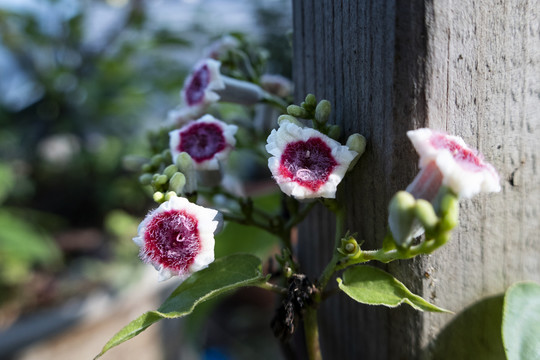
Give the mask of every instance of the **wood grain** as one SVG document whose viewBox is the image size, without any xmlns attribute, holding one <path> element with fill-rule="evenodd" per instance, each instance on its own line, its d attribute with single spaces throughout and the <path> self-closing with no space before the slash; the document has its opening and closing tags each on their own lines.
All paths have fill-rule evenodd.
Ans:
<svg viewBox="0 0 540 360">
<path fill-rule="evenodd" d="M 461 202 L 461 223 L 449 245 L 432 255 L 409 261 L 393 263 L 385 267 L 410 288 L 438 305 L 455 311 L 457 315 L 422 314 L 405 307 L 390 309 L 361 306 L 340 295 L 324 304 L 320 315 L 322 346 L 327 358 L 354 359 L 399 359 L 440 358 L 442 352 L 449 358 L 467 358 L 467 354 L 451 350 L 471 336 L 465 330 L 460 338 L 454 330 L 462 312 L 473 304 L 501 293 L 513 282 L 526 279 L 540 281 L 540 241 L 539 237 L 540 183 L 538 168 L 540 112 L 540 47 L 538 21 L 540 10 L 539 1 L 366 1 L 294 0 L 293 5 L 294 37 L 294 77 L 298 101 L 308 92 L 330 100 L 333 106 L 332 122 L 342 125 L 345 135 L 358 131 L 368 139 L 368 149 L 354 171 L 342 185 L 348 204 L 348 227 L 365 241 L 364 248 L 380 247 L 386 226 L 388 200 L 398 190 L 405 188 L 417 171 L 417 158 L 405 134 L 407 130 L 427 126 L 462 136 L 470 145 L 479 148 L 501 174 L 502 193 L 483 195 Z M 315 278 L 332 254 L 334 224 L 325 209 L 319 208 L 300 229 L 300 259 L 306 274 Z M 481 318 L 479 331 L 494 324 Z"/>
</svg>

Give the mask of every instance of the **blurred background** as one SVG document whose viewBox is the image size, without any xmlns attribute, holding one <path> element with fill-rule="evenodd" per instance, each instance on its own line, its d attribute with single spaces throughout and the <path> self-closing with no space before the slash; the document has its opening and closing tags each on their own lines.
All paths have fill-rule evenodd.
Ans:
<svg viewBox="0 0 540 360">
<path fill-rule="evenodd" d="M 146 212 L 155 206 L 139 182 L 133 156 L 148 156 L 146 132 L 164 123 L 168 112 L 180 103 L 179 93 L 187 73 L 212 41 L 227 33 L 234 33 L 264 46 L 268 51 L 268 71 L 290 77 L 290 49 L 291 9 L 288 0 L 0 0 L 0 359 L 86 359 L 94 357 L 114 333 L 143 312 L 157 307 L 176 285 L 173 281 L 157 284 L 157 272 L 138 261 L 138 249 L 131 240 Z M 269 326 L 276 300 L 254 289 L 247 289 L 223 300 L 206 305 L 187 319 L 164 321 L 105 355 L 104 359 L 234 359 L 277 359 L 280 353 Z M 253 252 L 264 257 L 272 251 L 272 239 L 253 230 L 229 226 L 221 236 L 236 239 L 239 232 L 251 231 L 257 242 L 240 244 L 240 250 Z M 257 200 L 271 209 L 280 201 L 272 194 Z M 217 246 L 218 255 L 237 251 L 239 247 Z"/>
</svg>

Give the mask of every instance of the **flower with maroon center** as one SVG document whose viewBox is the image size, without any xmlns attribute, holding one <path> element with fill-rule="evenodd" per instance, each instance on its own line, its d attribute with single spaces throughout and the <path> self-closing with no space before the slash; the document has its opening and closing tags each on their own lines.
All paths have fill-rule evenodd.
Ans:
<svg viewBox="0 0 540 360">
<path fill-rule="evenodd" d="M 210 115 L 206 115 L 201 118 L 188 124 L 181 128 L 170 132 L 170 149 L 174 160 L 179 153 L 185 152 L 189 154 L 193 160 L 196 170 L 215 170 L 219 169 L 219 161 L 224 160 L 236 144 L 235 135 L 237 131 L 237 126 L 228 124 L 216 119 Z"/>
<path fill-rule="evenodd" d="M 214 91 L 224 89 L 225 85 L 220 72 L 220 62 L 212 59 L 204 59 L 197 64 L 189 77 L 185 81 L 183 89 L 181 93 L 183 100 L 188 107 L 206 108 L 209 105 L 218 101 L 221 97 Z"/>
<path fill-rule="evenodd" d="M 445 186 L 451 189 L 458 196 L 464 198 L 470 198 L 480 192 L 497 192 L 501 190 L 499 176 L 492 165 L 484 161 L 483 156 L 476 150 L 471 148 L 459 137 L 425 128 L 406 132 L 408 136 L 420 157 L 419 162 L 420 172 L 406 190 L 416 198 L 422 198 L 431 202 L 435 197 L 441 186 Z"/>
<path fill-rule="evenodd" d="M 351 161 L 353 160 L 357 153 L 345 146 L 312 128 L 303 128 L 288 121 L 282 121 L 278 130 L 273 130 L 267 140 L 266 150 L 273 156 L 268 160 L 268 164 L 274 178 L 283 192 L 298 199 L 323 197 L 328 198 L 334 198 L 337 187 L 343 178 Z"/>
<path fill-rule="evenodd" d="M 183 281 L 193 273 L 207 267 L 214 259 L 214 234 L 219 222 L 215 220 L 218 212 L 212 209 L 205 208 L 189 202 L 186 198 L 173 197 L 168 201 L 163 203 L 156 209 L 150 212 L 139 226 L 138 235 L 132 239 L 141 248 L 140 257 L 144 262 L 152 264 L 159 272 L 159 281 L 166 280 L 173 276 L 177 276 Z"/>
</svg>

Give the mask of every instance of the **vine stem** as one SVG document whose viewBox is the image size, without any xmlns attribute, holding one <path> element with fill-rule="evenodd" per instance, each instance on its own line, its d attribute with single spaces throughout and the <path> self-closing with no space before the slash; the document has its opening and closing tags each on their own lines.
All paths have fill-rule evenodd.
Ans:
<svg viewBox="0 0 540 360">
<path fill-rule="evenodd" d="M 305 337 L 308 356 L 309 360 L 322 360 L 322 357 L 320 349 L 319 334 L 318 328 L 317 311 L 316 307 L 308 307 L 305 311 L 303 317 Z"/>
<path fill-rule="evenodd" d="M 321 300 L 322 300 L 321 295 L 328 282 L 337 268 L 337 263 L 341 256 L 337 250 L 340 244 L 340 240 L 344 234 L 345 224 L 345 212 L 343 206 L 338 206 L 334 208 L 330 207 L 328 208 L 336 214 L 336 225 L 334 251 L 332 258 L 325 268 L 318 281 L 318 287 L 314 299 L 314 303 L 305 309 L 303 321 L 304 325 L 305 337 L 309 360 L 322 360 L 322 355 L 320 349 L 320 344 L 318 324 L 317 318 L 318 314 L 317 308 Z"/>
</svg>

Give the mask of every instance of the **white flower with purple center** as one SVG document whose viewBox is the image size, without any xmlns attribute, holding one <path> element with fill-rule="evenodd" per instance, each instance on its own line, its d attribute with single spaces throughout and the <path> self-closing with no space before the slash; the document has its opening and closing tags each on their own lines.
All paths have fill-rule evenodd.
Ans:
<svg viewBox="0 0 540 360">
<path fill-rule="evenodd" d="M 268 165 L 273 176 L 282 191 L 286 194 L 299 199 L 324 197 L 329 198 L 335 198 L 337 187 L 343 178 L 351 161 L 353 160 L 357 153 L 345 146 L 312 128 L 303 128 L 288 121 L 282 121 L 278 130 L 272 131 L 267 140 L 266 150 L 273 156 L 268 160 Z"/>
<path fill-rule="evenodd" d="M 210 115 L 206 115 L 201 118 L 188 124 L 181 128 L 170 132 L 170 150 L 174 160 L 180 153 L 185 152 L 189 154 L 193 160 L 196 170 L 215 170 L 219 169 L 219 162 L 225 160 L 230 152 L 234 147 L 236 143 L 235 135 L 238 128 L 236 125 L 231 125 L 216 119 Z"/>
<path fill-rule="evenodd" d="M 447 186 L 458 196 L 464 198 L 470 198 L 480 192 L 497 192 L 501 189 L 499 176 L 492 165 L 484 161 L 483 156 L 476 150 L 471 148 L 459 137 L 425 128 L 406 132 L 408 136 L 420 157 L 419 162 L 420 172 L 406 190 L 416 197 L 430 201 L 434 199 L 441 185 Z"/>
<path fill-rule="evenodd" d="M 195 107 L 204 108 L 213 103 L 217 102 L 221 98 L 215 91 L 224 89 L 225 85 L 222 77 L 220 73 L 220 62 L 212 59 L 204 59 L 197 64 L 189 77 L 185 81 L 181 94 L 185 104 L 189 107 Z"/>
<path fill-rule="evenodd" d="M 138 230 L 138 235 L 132 239 L 140 248 L 140 257 L 146 263 L 152 264 L 159 272 L 159 281 L 167 280 L 173 276 L 178 276 L 182 281 L 186 279 L 193 273 L 207 267 L 214 259 L 214 235 L 219 223 L 216 219 L 218 212 L 212 209 L 205 208 L 189 202 L 186 198 L 173 197 L 168 201 L 164 202 L 156 209 L 150 212 L 140 224 Z"/>
</svg>

